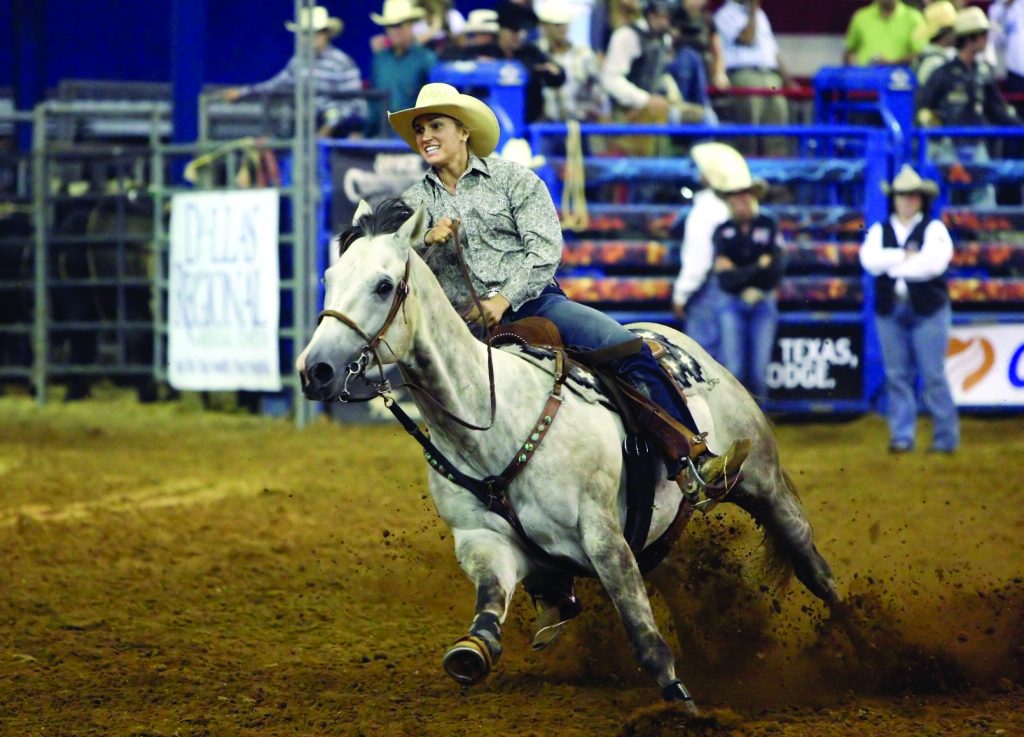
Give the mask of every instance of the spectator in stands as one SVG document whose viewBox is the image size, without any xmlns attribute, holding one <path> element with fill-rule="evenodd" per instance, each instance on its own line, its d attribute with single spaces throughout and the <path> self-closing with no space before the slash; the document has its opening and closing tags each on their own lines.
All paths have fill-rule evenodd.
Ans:
<svg viewBox="0 0 1024 737">
<path fill-rule="evenodd" d="M 716 125 L 719 119 L 712 106 L 708 90 L 707 66 L 704 55 L 696 48 L 689 43 L 687 33 L 692 33 L 693 29 L 684 25 L 677 11 L 671 30 L 674 55 L 668 66 L 666 71 L 673 81 L 681 99 L 689 104 L 700 105 L 704 111 L 703 122 L 708 125 Z"/>
<path fill-rule="evenodd" d="M 442 61 L 452 61 L 462 59 L 471 58 L 467 49 L 472 49 L 484 47 L 493 48 L 495 44 L 499 30 L 497 11 L 490 9 L 478 9 L 470 12 L 462 31 L 459 43 L 449 45 L 440 56 Z"/>
<path fill-rule="evenodd" d="M 373 54 L 371 77 L 373 88 L 388 92 L 387 110 L 399 110 L 412 106 L 419 89 L 429 81 L 429 74 L 437 60 L 434 54 L 416 40 L 413 29 L 414 22 L 424 17 L 424 10 L 416 6 L 409 0 L 385 0 L 381 14 L 371 13 L 371 21 L 385 29 L 388 45 Z M 373 115 L 370 122 L 369 132 L 375 135 L 379 115 Z"/>
<path fill-rule="evenodd" d="M 730 84 L 726 73 L 721 39 L 716 30 L 707 8 L 709 0 L 683 0 L 676 13 L 674 27 L 678 33 L 680 42 L 698 52 L 704 60 L 706 73 L 711 85 L 719 89 L 727 89 Z"/>
<path fill-rule="evenodd" d="M 952 313 L 945 277 L 954 249 L 950 235 L 942 221 L 931 217 L 931 203 L 940 190 L 934 181 L 922 179 L 909 165 L 905 164 L 891 184 L 883 183 L 883 189 L 890 198 L 890 216 L 887 221 L 871 225 L 860 251 L 860 261 L 865 270 L 875 278 L 875 318 L 885 366 L 890 449 L 894 453 L 908 452 L 914 448 L 917 407 L 914 388 L 917 377 L 921 378 L 923 403 L 933 418 L 932 452 L 953 453 L 959 445 L 959 421 L 944 366 L 951 325 Z"/>
<path fill-rule="evenodd" d="M 767 399 L 767 371 L 771 358 L 778 316 L 776 291 L 784 271 L 782 237 L 775 219 L 759 211 L 759 200 L 768 189 L 764 180 L 754 180 L 746 168 L 732 167 L 725 170 L 718 185 L 719 195 L 727 204 L 730 215 L 729 219 L 717 227 L 713 236 L 715 258 L 714 273 L 723 292 L 719 318 L 722 357 L 725 367 L 745 385 L 759 403 Z"/>
<path fill-rule="evenodd" d="M 856 11 L 850 21 L 846 35 L 844 61 L 848 65 L 910 65 L 924 46 L 921 29 L 925 22 L 921 11 L 906 4 L 901 0 L 875 0 L 868 5 Z"/>
<path fill-rule="evenodd" d="M 673 45 L 670 33 L 673 5 L 672 0 L 643 0 L 643 18 L 617 28 L 611 36 L 602 71 L 602 82 L 613 102 L 613 116 L 616 120 L 633 123 L 701 122 L 705 114 L 703 106 L 684 101 L 675 82 L 667 72 L 673 56 Z M 629 154 L 641 156 L 654 155 L 657 144 L 657 138 L 645 136 L 634 140 L 621 141 Z"/>
<path fill-rule="evenodd" d="M 1005 89 L 1008 93 L 1024 93 L 1024 0 L 996 0 L 989 7 L 988 13 L 991 24 L 992 40 L 995 51 L 1004 64 L 1006 72 Z M 1022 111 L 1018 104 L 1018 115 Z"/>
<path fill-rule="evenodd" d="M 1020 122 L 1013 109 L 1009 107 L 996 86 L 993 69 L 979 58 L 986 48 L 989 25 L 985 12 L 977 7 L 968 7 L 958 13 L 954 26 L 956 51 L 956 56 L 933 72 L 919 93 L 917 121 L 921 126 L 986 126 L 990 125 L 1019 126 Z M 991 160 L 985 141 L 969 140 L 955 142 L 945 139 L 933 142 L 928 153 L 934 161 L 945 162 L 987 163 Z M 995 205 L 994 187 L 988 185 L 975 188 L 971 194 L 971 205 L 989 207 Z"/>
<path fill-rule="evenodd" d="M 413 30 L 417 41 L 425 46 L 436 54 L 442 53 L 449 44 L 456 43 L 464 31 L 466 20 L 462 13 L 453 7 L 452 0 L 418 0 L 418 4 L 425 12 L 424 17 L 413 25 Z"/>
<path fill-rule="evenodd" d="M 591 350 L 634 342 L 634 335 L 605 313 L 568 300 L 554 279 L 563 248 L 560 224 L 551 197 L 541 180 L 530 169 L 492 155 L 500 134 L 495 114 L 482 102 L 445 84 L 429 84 L 421 91 L 414 108 L 389 114 L 390 124 L 412 149 L 421 154 L 430 168 L 425 176 L 402 194 L 406 204 L 425 207 L 430 221 L 421 242 L 432 249 L 427 260 L 454 306 L 466 315 L 467 320 L 491 326 L 530 316 L 546 317 L 558 326 L 565 344 Z M 679 424 L 697 430 L 688 409 L 645 345 L 609 362 L 626 380 L 641 389 Z M 698 468 L 721 481 L 724 472 L 735 473 L 749 449 L 749 439 L 731 447 L 722 458 L 698 457 Z M 458 260 L 449 244 L 456 224 L 463 216 L 461 243 L 465 262 L 482 297 L 482 311 L 473 304 Z M 669 478 L 675 478 L 684 466 L 682 457 L 668 458 Z"/>
<path fill-rule="evenodd" d="M 730 146 L 715 141 L 694 146 L 690 153 L 699 171 L 702 188 L 693 198 L 690 211 L 686 218 L 684 235 L 681 247 L 681 268 L 673 288 L 673 313 L 684 323 L 684 331 L 717 360 L 722 361 L 719 318 L 722 302 L 721 292 L 712 274 L 714 255 L 713 237 L 716 229 L 731 217 L 728 207 L 715 190 L 727 186 L 726 170 L 747 171 L 747 165 L 741 154 Z"/>
<path fill-rule="evenodd" d="M 926 6 L 924 12 L 925 24 L 921 27 L 922 37 L 928 41 L 917 60 L 915 68 L 919 86 L 923 86 L 936 69 L 949 61 L 955 55 L 954 46 L 956 36 L 954 29 L 957 12 L 955 6 L 948 0 L 939 0 Z"/>
<path fill-rule="evenodd" d="M 319 135 L 334 137 L 360 135 L 367 119 L 367 104 L 365 99 L 353 98 L 347 94 L 361 91 L 363 87 L 359 68 L 349 56 L 329 42 L 342 32 L 343 24 L 339 18 L 331 17 L 324 6 L 316 6 L 299 17 L 302 27 L 313 29 L 314 61 L 313 71 L 316 118 Z M 258 84 L 227 89 L 220 93 L 222 99 L 232 102 L 254 96 L 293 92 L 297 71 L 302 60 L 294 56 L 285 68 L 271 79 Z M 300 26 L 288 20 L 285 25 L 289 31 L 296 32 Z"/>
<path fill-rule="evenodd" d="M 557 121 L 575 120 L 582 121 L 597 121 L 607 119 L 610 109 L 608 97 L 600 83 L 600 71 L 596 55 L 589 47 L 572 44 L 568 37 L 569 24 L 572 17 L 566 6 L 557 0 L 549 0 L 537 8 L 541 31 L 537 47 L 562 68 L 566 76 L 566 82 L 558 88 L 546 87 L 543 91 L 545 103 L 544 115 L 548 120 Z"/>
<path fill-rule="evenodd" d="M 446 56 L 445 60 L 516 60 L 526 68 L 529 78 L 526 87 L 526 123 L 535 122 L 542 117 L 544 108 L 543 87 L 559 88 L 566 82 L 565 71 L 534 44 L 526 41 L 527 34 L 537 26 L 538 18 L 531 8 L 506 0 L 502 0 L 497 9 L 498 32 L 496 42 L 480 45 L 467 45 Z"/>
<path fill-rule="evenodd" d="M 796 86 L 783 65 L 778 46 L 769 19 L 760 6 L 760 0 L 727 0 L 714 15 L 714 24 L 722 41 L 725 69 L 732 87 L 774 90 Z M 733 116 L 738 122 L 771 125 L 786 125 L 789 121 L 789 109 L 787 99 L 781 94 L 735 96 L 733 100 Z M 786 139 L 775 136 L 766 136 L 761 139 L 762 145 L 761 153 L 771 156 L 786 156 L 789 150 Z M 758 153 L 757 140 L 747 137 L 739 147 L 749 155 Z"/>
</svg>

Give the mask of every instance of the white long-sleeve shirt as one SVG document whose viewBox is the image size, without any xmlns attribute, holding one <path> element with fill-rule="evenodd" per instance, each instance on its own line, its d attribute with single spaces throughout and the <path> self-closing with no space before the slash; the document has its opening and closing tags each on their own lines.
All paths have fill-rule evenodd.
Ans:
<svg viewBox="0 0 1024 737">
<path fill-rule="evenodd" d="M 712 237 L 717 227 L 729 219 L 729 211 L 727 205 L 711 189 L 703 189 L 694 196 L 691 210 L 686 219 L 684 235 L 681 248 L 682 265 L 674 285 L 673 294 L 673 305 L 684 306 L 688 301 L 705 283 L 713 263 L 714 249 Z"/>
<path fill-rule="evenodd" d="M 1019 0 L 1009 4 L 1004 0 L 997 0 L 989 6 L 988 13 L 992 26 L 989 49 L 994 48 L 1003 59 L 1007 70 L 1024 77 L 1024 4 Z"/>
<path fill-rule="evenodd" d="M 882 223 L 875 223 L 868 231 L 859 253 L 861 265 L 872 276 L 886 275 L 896 280 L 895 290 L 898 296 L 905 297 L 907 293 L 906 282 L 928 281 L 945 273 L 953 256 L 953 244 L 950 234 L 941 220 L 933 219 L 925 228 L 923 242 L 915 249 L 906 249 L 907 240 L 924 216 L 920 213 L 908 224 L 904 224 L 893 214 L 889 220 L 901 249 L 883 248 Z"/>
</svg>

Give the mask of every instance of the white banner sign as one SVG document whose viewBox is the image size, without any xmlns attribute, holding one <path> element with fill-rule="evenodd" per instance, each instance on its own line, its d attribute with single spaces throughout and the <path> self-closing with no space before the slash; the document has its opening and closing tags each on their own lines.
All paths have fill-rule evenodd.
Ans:
<svg viewBox="0 0 1024 737">
<path fill-rule="evenodd" d="M 973 406 L 1024 406 L 1024 324 L 1006 325 L 956 326 L 952 331 L 945 365 L 955 401 L 958 405 Z"/>
<path fill-rule="evenodd" d="M 278 342 L 279 302 L 278 231 L 279 192 L 273 189 L 180 193 L 173 196 L 170 226 L 168 345 L 169 383 L 180 390 L 237 390 L 276 391 L 281 389 Z"/>
</svg>

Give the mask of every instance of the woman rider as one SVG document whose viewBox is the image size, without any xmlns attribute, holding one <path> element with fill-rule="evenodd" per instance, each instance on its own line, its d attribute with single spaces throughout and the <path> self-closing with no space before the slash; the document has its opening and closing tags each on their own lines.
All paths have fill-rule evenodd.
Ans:
<svg viewBox="0 0 1024 737">
<path fill-rule="evenodd" d="M 556 324 L 566 345 L 583 350 L 599 350 L 635 340 L 635 336 L 618 322 L 599 311 L 569 300 L 553 278 L 562 254 L 562 234 L 555 207 L 543 182 L 529 168 L 491 156 L 499 139 L 499 125 L 493 112 L 482 102 L 446 84 L 432 83 L 421 88 L 415 107 L 389 114 L 390 125 L 430 166 L 423 179 L 406 190 L 402 197 L 411 207 L 425 206 L 431 226 L 422 239 L 426 247 L 449 242 L 459 222 L 461 245 L 476 290 L 481 294 L 482 314 L 473 305 L 453 248 L 433 248 L 428 262 L 452 303 L 469 320 L 491 326 L 527 317 L 543 317 Z M 685 404 L 645 344 L 641 351 L 610 362 L 616 371 L 685 428 L 697 428 Z M 735 475 L 749 451 L 749 440 L 736 441 L 721 457 L 705 452 L 695 461 L 704 484 L 717 484 Z M 682 471 L 686 459 L 674 457 L 667 462 L 669 476 L 683 485 L 691 482 Z"/>
</svg>

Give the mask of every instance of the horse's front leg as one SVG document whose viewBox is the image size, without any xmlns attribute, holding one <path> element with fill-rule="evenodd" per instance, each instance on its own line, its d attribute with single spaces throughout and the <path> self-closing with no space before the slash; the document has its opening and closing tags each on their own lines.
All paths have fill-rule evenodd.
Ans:
<svg viewBox="0 0 1024 737">
<path fill-rule="evenodd" d="M 633 554 L 623 536 L 617 521 L 610 512 L 592 500 L 585 499 L 581 502 L 580 517 L 580 529 L 582 546 L 622 620 L 636 657 L 643 671 L 658 682 L 664 698 L 669 701 L 685 701 L 691 713 L 696 716 L 698 712 L 687 689 L 675 675 L 673 653 L 657 628 L 642 577 Z"/>
<path fill-rule="evenodd" d="M 444 656 L 443 663 L 446 672 L 461 685 L 473 685 L 485 679 L 502 654 L 501 625 L 505 618 L 509 602 L 519 579 L 519 572 L 525 563 L 517 550 L 505 537 L 487 529 L 467 530 L 455 529 L 454 533 L 456 546 L 456 555 L 460 565 L 476 588 L 476 604 L 475 615 L 468 634 L 457 640 Z"/>
</svg>

